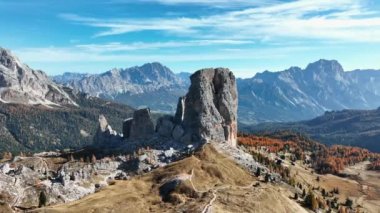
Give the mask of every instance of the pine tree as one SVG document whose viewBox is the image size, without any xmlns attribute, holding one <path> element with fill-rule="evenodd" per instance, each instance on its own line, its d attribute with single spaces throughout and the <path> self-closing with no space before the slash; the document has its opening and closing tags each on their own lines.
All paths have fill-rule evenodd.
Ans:
<svg viewBox="0 0 380 213">
<path fill-rule="evenodd" d="M 255 175 L 258 177 L 261 175 L 261 168 L 259 167 L 257 167 Z"/>
<path fill-rule="evenodd" d="M 325 197 L 326 197 L 326 192 L 324 188 L 323 187 L 321 194 L 322 192 L 322 196 Z"/>
<path fill-rule="evenodd" d="M 353 202 L 351 199 L 347 198 L 345 204 L 347 207 L 352 208 Z"/>
<path fill-rule="evenodd" d="M 47 199 L 46 195 L 44 191 L 41 191 L 39 197 L 39 207 L 46 206 L 47 200 Z"/>
</svg>

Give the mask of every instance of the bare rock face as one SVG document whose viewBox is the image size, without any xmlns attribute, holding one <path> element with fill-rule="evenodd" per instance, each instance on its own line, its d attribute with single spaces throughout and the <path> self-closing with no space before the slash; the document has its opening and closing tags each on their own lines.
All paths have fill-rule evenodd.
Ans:
<svg viewBox="0 0 380 213">
<path fill-rule="evenodd" d="M 132 120 L 131 118 L 126 120 L 123 125 L 123 134 L 125 138 L 134 139 L 141 139 L 148 138 L 152 137 L 155 132 L 155 130 L 153 122 L 150 115 L 150 111 L 147 107 L 147 109 L 140 109 L 135 111 Z"/>
<path fill-rule="evenodd" d="M 124 138 L 129 138 L 130 136 L 130 132 L 133 121 L 133 118 L 127 118 L 129 119 L 125 119 L 123 123 L 123 134 Z"/>
<path fill-rule="evenodd" d="M 189 143 L 199 141 L 206 142 L 210 141 L 223 142 L 225 141 L 232 146 L 236 146 L 237 132 L 237 93 L 235 77 L 232 72 L 227 69 L 221 68 L 215 69 L 205 69 L 198 71 L 191 76 L 191 85 L 187 94 L 185 97 L 179 99 L 175 120 L 177 124 L 181 124 L 185 131 L 185 133 L 181 139 L 182 142 Z"/>
<path fill-rule="evenodd" d="M 108 122 L 104 115 L 100 115 L 99 118 L 99 125 L 98 129 L 94 138 L 94 143 L 98 145 L 105 145 L 109 143 L 118 142 L 120 142 L 122 139 L 122 135 L 119 134 L 114 130 L 112 128 L 108 123 Z"/>
<path fill-rule="evenodd" d="M 176 125 L 173 130 L 172 135 L 173 138 L 177 141 L 181 140 L 181 139 L 185 132 L 184 131 L 184 130 L 181 125 Z"/>
<path fill-rule="evenodd" d="M 178 101 L 177 108 L 175 116 L 175 118 L 174 118 L 176 123 L 181 123 L 184 119 L 185 107 L 185 103 L 186 97 L 180 97 Z"/>
<path fill-rule="evenodd" d="M 8 51 L 0 47 L 0 101 L 6 103 L 36 104 L 49 105 L 77 105 L 62 88 L 50 80 L 44 72 L 32 69 L 20 62 L 20 60 Z"/>
<path fill-rule="evenodd" d="M 159 118 L 157 122 L 156 129 L 157 133 L 161 136 L 168 137 L 169 139 L 172 135 L 172 132 L 174 127 L 173 118 L 173 116 L 164 116 L 160 118 Z"/>
</svg>

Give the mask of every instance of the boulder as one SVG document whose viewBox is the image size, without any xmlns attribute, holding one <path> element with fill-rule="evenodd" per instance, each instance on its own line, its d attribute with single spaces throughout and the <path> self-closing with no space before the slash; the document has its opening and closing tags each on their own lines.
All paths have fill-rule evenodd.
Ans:
<svg viewBox="0 0 380 213">
<path fill-rule="evenodd" d="M 210 141 L 221 142 L 226 142 L 232 146 L 236 146 L 237 132 L 237 93 L 235 77 L 232 72 L 227 69 L 221 68 L 215 69 L 205 69 L 195 72 L 191 77 L 191 85 L 186 96 L 179 99 L 178 107 L 175 116 L 176 123 L 180 123 L 184 129 L 185 133 L 180 140 L 187 143 L 194 142 L 206 142 Z"/>
</svg>

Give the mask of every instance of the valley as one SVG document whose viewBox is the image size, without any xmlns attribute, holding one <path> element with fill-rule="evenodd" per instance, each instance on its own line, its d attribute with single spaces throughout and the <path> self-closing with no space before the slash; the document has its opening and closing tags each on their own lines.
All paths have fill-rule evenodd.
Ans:
<svg viewBox="0 0 380 213">
<path fill-rule="evenodd" d="M 284 131 L 289 131 L 306 135 L 315 140 L 330 146 L 337 144 L 361 147 L 376 152 L 380 152 L 380 147 L 377 145 L 380 138 L 380 130 L 379 126 L 380 122 L 380 108 L 373 110 L 352 110 L 332 111 L 326 112 L 322 115 L 313 119 L 299 122 L 277 123 L 264 123 L 256 125 L 240 125 L 241 131 L 246 132 L 264 135 Z"/>
</svg>

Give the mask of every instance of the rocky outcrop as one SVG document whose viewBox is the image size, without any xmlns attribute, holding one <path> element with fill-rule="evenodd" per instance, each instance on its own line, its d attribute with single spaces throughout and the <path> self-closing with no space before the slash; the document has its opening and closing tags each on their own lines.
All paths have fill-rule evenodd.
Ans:
<svg viewBox="0 0 380 213">
<path fill-rule="evenodd" d="M 157 122 L 157 126 L 156 129 L 157 133 L 161 136 L 168 137 L 170 138 L 172 136 L 172 132 L 174 127 L 174 122 L 173 124 L 174 118 L 171 116 L 164 116 L 160 118 L 159 118 Z"/>
<path fill-rule="evenodd" d="M 147 108 L 145 109 L 140 109 L 135 111 L 133 115 L 133 118 L 130 118 L 124 121 L 123 126 L 123 132 L 124 138 L 133 139 L 139 139 L 150 138 L 155 132 L 155 130 L 153 122 L 151 118 L 150 111 L 151 110 Z"/>
<path fill-rule="evenodd" d="M 179 124 L 185 129 L 185 135 L 180 139 L 184 142 L 189 142 L 200 141 L 204 142 L 213 141 L 220 142 L 225 141 L 232 146 L 236 146 L 237 132 L 237 94 L 235 78 L 232 72 L 227 69 L 219 68 L 217 69 L 206 69 L 198 71 L 191 76 L 191 85 L 187 94 L 184 98 L 180 98 L 175 120 L 178 121 L 183 121 Z"/>
<path fill-rule="evenodd" d="M 139 140 L 151 139 L 154 135 L 173 140 L 183 144 L 204 143 L 211 141 L 216 142 L 225 142 L 234 147 L 236 146 L 237 132 L 237 95 L 235 77 L 232 72 L 227 69 L 220 68 L 216 69 L 206 69 L 198 71 L 191 76 L 191 85 L 186 96 L 179 98 L 177 110 L 174 116 L 164 116 L 158 119 L 156 128 L 152 121 L 149 108 L 141 109 L 135 111 L 132 118 L 124 119 L 123 126 L 123 135 L 124 139 L 140 141 Z M 100 124 L 95 143 L 99 144 L 104 144 L 118 136 L 116 132 L 109 126 L 104 116 L 100 116 L 99 121 Z"/>
<path fill-rule="evenodd" d="M 116 142 L 118 142 L 122 141 L 123 135 L 118 134 L 115 130 L 114 131 L 110 125 L 109 125 L 107 120 L 104 115 L 100 115 L 99 118 L 99 126 L 94 138 L 94 144 L 100 145 L 104 145 Z"/>
<path fill-rule="evenodd" d="M 46 205 L 62 203 L 77 200 L 91 193 L 94 193 L 97 185 L 106 185 L 109 178 L 112 178 L 121 172 L 118 168 L 121 162 L 108 159 L 104 159 L 89 163 L 77 161 L 61 162 L 65 161 L 61 156 L 56 158 L 24 157 L 17 157 L 12 161 L 0 163 L 0 195 L 5 193 L 9 195 L 8 203 L 15 209 L 29 210 L 39 207 L 41 203 L 41 192 L 46 196 Z"/>
<path fill-rule="evenodd" d="M 34 104 L 51 105 L 77 105 L 64 90 L 56 84 L 50 80 L 44 72 L 32 69 L 20 62 L 18 58 L 13 55 L 7 50 L 0 48 L 0 102 L 9 103 Z"/>
</svg>

